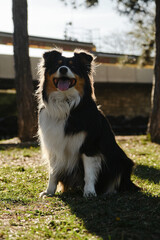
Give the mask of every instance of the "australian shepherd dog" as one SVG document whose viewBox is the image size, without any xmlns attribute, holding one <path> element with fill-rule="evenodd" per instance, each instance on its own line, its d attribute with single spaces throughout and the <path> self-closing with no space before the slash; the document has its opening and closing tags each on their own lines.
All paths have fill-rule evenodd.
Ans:
<svg viewBox="0 0 160 240">
<path fill-rule="evenodd" d="M 39 136 L 43 157 L 49 161 L 49 182 L 46 191 L 42 192 L 40 196 L 52 196 L 56 193 L 57 185 L 61 186 L 61 191 L 77 188 L 82 189 L 84 197 L 88 197 L 117 192 L 122 191 L 135 191 L 139 189 L 131 180 L 131 176 L 133 165 L 133 161 L 129 159 L 122 149 L 117 144 L 111 128 L 106 118 L 96 104 L 94 92 L 93 79 L 94 63 L 95 57 L 91 54 L 82 50 L 74 50 L 74 57 L 64 57 L 61 50 L 57 49 L 44 53 L 41 68 L 41 75 L 38 92 L 39 104 Z"/>
</svg>

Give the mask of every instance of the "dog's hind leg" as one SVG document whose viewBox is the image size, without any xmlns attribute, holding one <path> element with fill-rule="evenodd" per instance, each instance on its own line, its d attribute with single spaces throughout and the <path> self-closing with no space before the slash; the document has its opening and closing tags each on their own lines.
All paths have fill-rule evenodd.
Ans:
<svg viewBox="0 0 160 240">
<path fill-rule="evenodd" d="M 65 191 L 65 187 L 63 183 L 60 181 L 59 180 L 56 190 L 56 192 L 61 193 L 63 193 Z"/>
<path fill-rule="evenodd" d="M 95 196 L 97 195 L 95 189 L 95 185 L 99 172 L 101 168 L 101 158 L 96 156 L 94 157 L 89 157 L 84 154 L 82 156 L 84 168 L 84 182 L 85 180 L 84 191 L 83 196 L 86 197 Z"/>
</svg>

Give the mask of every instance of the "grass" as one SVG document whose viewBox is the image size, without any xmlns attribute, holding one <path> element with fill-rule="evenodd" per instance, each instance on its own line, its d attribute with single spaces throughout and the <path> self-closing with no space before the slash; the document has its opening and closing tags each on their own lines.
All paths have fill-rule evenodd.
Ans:
<svg viewBox="0 0 160 240">
<path fill-rule="evenodd" d="M 125 137 L 117 138 L 118 142 L 127 153 L 136 163 L 136 167 L 132 177 L 134 182 L 138 184 L 143 190 L 137 194 L 125 193 L 86 199 L 82 197 L 82 192 L 70 192 L 62 194 L 57 194 L 52 198 L 39 199 L 39 193 L 46 188 L 48 175 L 47 170 L 41 163 L 40 158 L 40 151 L 39 147 L 30 145 L 14 144 L 14 140 L 8 142 L 4 141 L 0 142 L 0 210 L 0 239 L 96 239 L 119 240 L 138 240 L 142 239 L 149 240 L 160 240 L 160 229 L 159 225 L 160 221 L 160 146 L 149 142 L 145 136 Z"/>
</svg>

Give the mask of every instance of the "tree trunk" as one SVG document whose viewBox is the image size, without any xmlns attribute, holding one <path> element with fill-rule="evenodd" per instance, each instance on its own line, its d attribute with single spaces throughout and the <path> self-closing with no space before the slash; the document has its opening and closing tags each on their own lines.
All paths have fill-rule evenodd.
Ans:
<svg viewBox="0 0 160 240">
<path fill-rule="evenodd" d="M 14 34 L 13 40 L 14 44 L 14 50 L 15 72 L 15 78 L 17 98 L 18 123 L 18 135 L 21 141 L 28 141 L 32 140 L 36 133 L 37 123 L 35 107 L 35 102 L 33 94 L 33 87 L 30 62 L 29 55 L 28 39 L 27 20 L 27 0 L 13 0 L 13 12 Z"/>
<path fill-rule="evenodd" d="M 156 25 L 156 54 L 155 63 L 154 76 L 155 76 L 153 85 L 152 94 L 152 110 L 150 118 L 149 127 L 149 129 L 148 129 L 151 136 L 151 141 L 153 142 L 160 143 L 160 1 L 158 0 L 156 0 L 156 17 L 155 21 Z"/>
</svg>

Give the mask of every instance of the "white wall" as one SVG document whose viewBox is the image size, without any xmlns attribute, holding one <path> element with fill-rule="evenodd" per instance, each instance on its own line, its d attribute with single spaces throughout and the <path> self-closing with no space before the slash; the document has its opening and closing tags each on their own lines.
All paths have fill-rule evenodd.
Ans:
<svg viewBox="0 0 160 240">
<path fill-rule="evenodd" d="M 111 65 L 103 64 L 102 64 L 97 67 L 96 68 L 96 74 L 94 78 L 95 82 L 104 82 L 133 83 L 152 83 L 153 73 L 153 69 L 149 68 L 137 68 L 133 66 L 130 67 L 126 66 Z M 0 55 L 0 78 L 6 79 L 11 78 L 11 79 L 15 77 L 14 70 L 14 60 L 12 55 Z M 35 57 L 31 57 L 31 63 L 32 73 L 33 79 L 37 79 L 37 66 L 40 61 L 40 58 Z"/>
<path fill-rule="evenodd" d="M 153 75 L 153 69 L 149 68 L 138 68 L 134 66 L 128 67 L 130 66 L 124 66 L 112 65 L 102 64 L 96 68 L 95 82 L 105 82 L 132 83 L 152 83 Z"/>
</svg>

